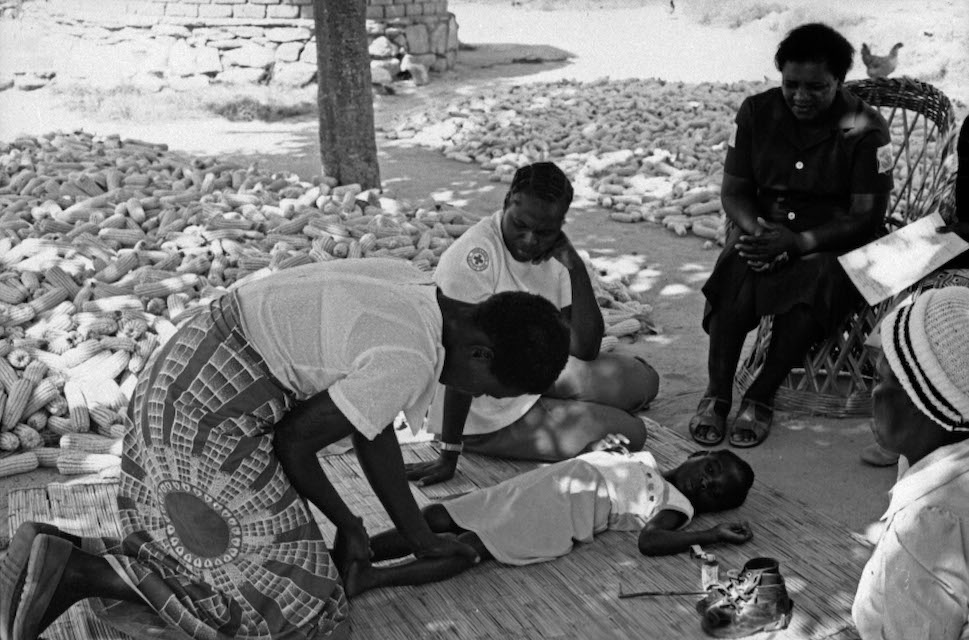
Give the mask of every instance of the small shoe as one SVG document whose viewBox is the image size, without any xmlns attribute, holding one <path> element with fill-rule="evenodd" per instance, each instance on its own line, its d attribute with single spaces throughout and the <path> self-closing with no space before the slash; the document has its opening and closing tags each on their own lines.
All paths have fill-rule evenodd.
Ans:
<svg viewBox="0 0 969 640">
<path fill-rule="evenodd" d="M 697 443 L 706 446 L 714 446 L 722 442 L 726 434 L 726 414 L 729 410 L 729 402 L 710 396 L 705 396 L 699 402 L 696 413 L 690 421 L 688 429 L 691 436 Z M 715 408 L 718 403 L 726 406 L 726 411 L 721 415 L 716 412 Z"/>
<path fill-rule="evenodd" d="M 25 522 L 18 527 L 10 542 L 6 557 L 0 567 L 0 640 L 12 640 L 14 614 L 20 599 L 27 572 L 27 567 L 34 539 L 40 535 L 50 535 L 64 538 L 78 544 L 80 539 L 64 532 L 52 525 L 33 522 Z"/>
<path fill-rule="evenodd" d="M 772 558 L 755 558 L 747 562 L 739 575 L 715 586 L 707 596 L 697 604 L 697 611 L 702 616 L 701 626 L 708 635 L 719 638 L 739 638 L 766 631 L 777 631 L 787 627 L 792 617 L 793 603 L 789 596 L 784 579 L 780 574 L 778 562 Z"/>
<path fill-rule="evenodd" d="M 34 538 L 27 564 L 27 570 L 20 599 L 15 609 L 12 637 L 18 640 L 36 640 L 39 633 L 42 620 L 59 585 L 70 556 L 75 547 L 69 540 L 55 536 L 40 534 Z"/>
<path fill-rule="evenodd" d="M 735 592 L 741 585 L 756 579 L 762 574 L 775 574 L 779 576 L 779 563 L 776 559 L 767 557 L 758 557 L 748 560 L 740 571 L 732 570 L 727 572 L 727 579 L 709 588 L 706 596 L 697 602 L 696 609 L 701 616 L 712 606 L 718 603 L 731 593 Z"/>
<path fill-rule="evenodd" d="M 880 467 L 892 466 L 897 464 L 899 459 L 899 454 L 886 449 L 876 442 L 869 445 L 863 448 L 860 457 L 861 461 L 871 466 Z"/>
<path fill-rule="evenodd" d="M 757 446 L 765 440 L 769 434 L 773 418 L 773 407 L 764 403 L 746 398 L 742 402 L 739 410 L 731 426 L 729 442 L 734 447 L 747 448 Z M 742 440 L 736 437 L 742 432 L 749 432 L 755 437 L 751 440 L 746 439 Z"/>
</svg>

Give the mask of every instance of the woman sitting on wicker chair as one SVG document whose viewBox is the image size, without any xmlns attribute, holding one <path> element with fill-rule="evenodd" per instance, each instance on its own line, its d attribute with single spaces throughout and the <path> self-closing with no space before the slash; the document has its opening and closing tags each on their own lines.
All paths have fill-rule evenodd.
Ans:
<svg viewBox="0 0 969 640">
<path fill-rule="evenodd" d="M 794 28 L 778 46 L 774 62 L 782 75 L 782 86 L 747 98 L 741 106 L 728 145 L 721 199 L 731 227 L 725 246 L 703 291 L 708 301 L 702 324 L 709 334 L 708 387 L 688 428 L 695 441 L 710 446 L 720 443 L 727 433 L 726 420 L 732 401 L 732 386 L 744 339 L 763 316 L 773 315 L 773 333 L 764 367 L 747 390 L 729 433 L 732 446 L 755 447 L 768 436 L 773 417 L 772 398 L 784 378 L 817 340 L 832 331 L 860 298 L 837 261 L 837 255 L 872 240 L 884 215 L 892 188 L 890 135 L 885 120 L 872 108 L 842 89 L 855 50 L 843 36 L 824 24 L 813 23 Z"/>
</svg>

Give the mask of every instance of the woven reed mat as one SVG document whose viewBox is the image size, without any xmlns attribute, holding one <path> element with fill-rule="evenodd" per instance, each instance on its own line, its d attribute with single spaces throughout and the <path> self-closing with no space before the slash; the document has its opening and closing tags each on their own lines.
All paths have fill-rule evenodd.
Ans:
<svg viewBox="0 0 969 640">
<path fill-rule="evenodd" d="M 704 638 L 694 606 L 697 596 L 676 596 L 617 599 L 621 581 L 625 592 L 640 590 L 693 590 L 699 588 L 700 566 L 686 554 L 662 558 L 647 558 L 638 554 L 636 532 L 606 532 L 589 544 L 579 545 L 567 556 L 548 563 L 518 568 L 487 562 L 440 584 L 377 590 L 354 598 L 351 607 L 351 637 L 363 640 L 411 640 L 417 638 L 488 640 L 521 639 Z M 857 582 L 871 549 L 834 520 L 756 481 L 746 503 L 738 511 L 698 516 L 691 528 L 705 528 L 728 519 L 747 519 L 754 530 L 754 539 L 745 545 L 709 547 L 720 559 L 721 573 L 741 567 L 751 556 L 777 557 L 796 607 L 789 629 L 757 638 L 849 639 L 857 637 L 851 626 L 850 609 Z M 12 491 L 10 504 L 11 530 L 26 519 L 49 521 L 75 533 L 116 534 L 113 485 L 52 485 L 44 489 Z M 322 457 L 323 466 L 341 495 L 374 533 L 389 526 L 389 521 L 351 453 Z M 449 482 L 413 491 L 420 505 L 498 482 L 536 466 L 466 454 L 461 459 L 458 475 Z M 83 605 L 73 607 L 69 621 L 61 621 L 44 635 L 52 640 L 121 640 L 121 635 L 96 622 Z M 652 427 L 648 445 L 664 469 L 673 467 L 695 448 L 690 443 L 663 427 Z M 404 446 L 406 461 L 431 460 L 436 455 L 428 444 Z M 316 512 L 325 535 L 332 540 L 333 528 Z"/>
</svg>

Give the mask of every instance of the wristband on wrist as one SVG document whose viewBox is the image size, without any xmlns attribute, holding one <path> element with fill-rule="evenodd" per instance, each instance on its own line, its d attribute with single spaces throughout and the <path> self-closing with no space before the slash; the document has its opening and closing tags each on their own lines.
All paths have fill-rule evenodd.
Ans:
<svg viewBox="0 0 969 640">
<path fill-rule="evenodd" d="M 460 453 L 463 451 L 463 443 L 454 443 L 440 442 L 440 451 Z"/>
</svg>

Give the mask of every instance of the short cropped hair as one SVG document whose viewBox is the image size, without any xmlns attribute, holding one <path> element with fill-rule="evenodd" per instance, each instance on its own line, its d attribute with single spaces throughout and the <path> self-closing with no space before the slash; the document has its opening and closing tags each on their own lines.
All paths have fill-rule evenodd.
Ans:
<svg viewBox="0 0 969 640">
<path fill-rule="evenodd" d="M 854 47 L 840 33 L 823 23 L 809 23 L 797 27 L 790 31 L 778 47 L 775 57 L 775 65 L 780 72 L 787 62 L 820 62 L 826 64 L 827 68 L 839 82 L 843 82 L 853 63 Z"/>
<path fill-rule="evenodd" d="M 524 393 L 541 394 L 548 390 L 564 368 L 569 355 L 570 331 L 556 307 L 543 297 L 526 292 L 510 291 L 495 294 L 478 305 L 474 313 L 475 324 L 488 336 L 494 355 L 490 370 L 501 383 Z"/>
<path fill-rule="evenodd" d="M 689 458 L 711 455 L 720 455 L 722 463 L 731 465 L 737 470 L 740 477 L 740 485 L 732 488 L 722 496 L 722 500 L 719 509 L 724 510 L 736 508 L 743 504 L 754 481 L 754 471 L 750 465 L 732 451 L 725 449 L 718 450 L 701 450 L 690 454 Z"/>
<path fill-rule="evenodd" d="M 510 187 L 505 197 L 504 208 L 508 207 L 512 194 L 523 193 L 534 196 L 541 200 L 559 205 L 564 212 L 570 206 L 574 196 L 574 192 L 571 182 L 561 169 L 555 164 L 551 162 L 539 162 L 519 168 L 515 173 Z"/>
</svg>

